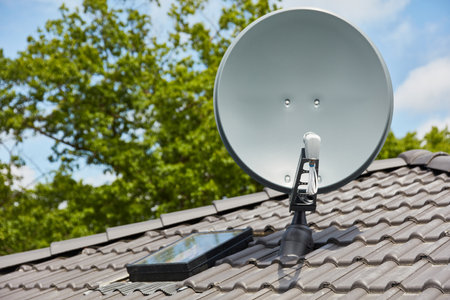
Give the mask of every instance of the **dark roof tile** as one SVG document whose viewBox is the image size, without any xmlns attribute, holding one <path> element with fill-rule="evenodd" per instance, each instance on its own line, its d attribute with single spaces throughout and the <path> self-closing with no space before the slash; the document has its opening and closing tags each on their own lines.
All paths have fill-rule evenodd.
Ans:
<svg viewBox="0 0 450 300">
<path fill-rule="evenodd" d="M 433 153 L 426 150 L 411 150 L 403 153 L 398 156 L 405 160 L 407 164 L 413 166 L 417 165 L 427 167 L 427 168 L 439 171 L 450 172 L 450 157 L 448 153 L 442 152 L 437 152 Z"/>
<path fill-rule="evenodd" d="M 375 265 L 380 264 L 388 260 L 394 261 L 399 265 L 410 265 L 425 257 L 434 264 L 446 264 L 450 263 L 450 237 L 444 236 L 436 241 L 430 242 L 426 242 L 416 237 L 404 241 L 399 243 L 395 241 L 388 239 L 368 245 L 361 241 L 356 241 L 347 246 L 332 243 L 328 243 L 307 255 L 305 263 L 308 265 L 317 267 L 327 262 L 330 262 L 339 267 L 349 265 L 357 261 L 363 261 L 369 265 Z M 269 247 L 265 245 L 258 243 L 256 245 L 222 260 L 217 264 L 227 263 L 234 267 L 241 266 L 248 264 L 254 264 L 260 267 L 268 266 L 277 261 L 282 264 L 278 257 L 279 246 Z"/>
<path fill-rule="evenodd" d="M 407 164 L 410 165 L 418 158 L 421 156 L 426 155 L 428 155 L 430 152 L 426 150 L 418 149 L 414 150 L 410 150 L 402 153 L 397 157 L 404 159 Z"/>
<path fill-rule="evenodd" d="M 406 242 L 412 238 L 416 237 L 424 241 L 435 241 L 442 237 L 447 235 L 450 231 L 450 222 L 445 222 L 440 219 L 434 219 L 424 224 L 418 224 L 413 221 L 407 221 L 401 224 L 392 226 L 385 222 L 382 222 L 371 228 L 362 232 L 362 233 L 355 238 L 355 240 L 360 240 L 367 244 L 375 244 L 385 239 L 389 239 L 396 242 Z"/>
<path fill-rule="evenodd" d="M 379 179 L 374 176 L 370 176 L 372 177 L 361 177 L 357 179 L 352 181 L 339 189 L 336 192 L 336 194 L 340 192 L 342 193 L 357 188 L 361 190 L 366 189 L 376 184 L 381 180 L 385 179 L 389 180 L 389 177 L 383 178 L 384 179 Z"/>
<path fill-rule="evenodd" d="M 57 256 L 40 263 L 23 265 L 16 271 L 0 276 L 0 297 L 9 299 L 38 298 L 72 298 L 95 299 L 99 298 L 122 299 L 123 292 L 128 293 L 127 299 L 141 298 L 146 290 L 155 292 L 146 296 L 150 299 L 166 299 L 164 292 L 151 290 L 151 284 L 129 284 L 125 265 L 149 254 L 192 232 L 252 227 L 256 236 L 247 249 L 222 259 L 216 266 L 185 280 L 179 284 L 180 290 L 170 299 L 239 298 L 251 299 L 328 298 L 342 298 L 346 299 L 404 297 L 449 297 L 450 233 L 450 183 L 449 174 L 430 167 L 435 160 L 449 157 L 420 151 L 405 154 L 403 158 L 374 163 L 365 174 L 336 191 L 319 196 L 317 212 L 306 215 L 313 232 L 315 250 L 303 257 L 293 260 L 278 257 L 279 245 L 283 230 L 292 220 L 287 195 L 268 189 L 254 195 L 215 201 L 212 206 L 164 215 L 158 220 L 110 228 L 107 233 L 78 239 L 86 248 L 77 255 L 61 256 L 63 252 L 81 248 L 76 239 L 52 244 L 53 248 L 45 248 L 36 253 L 20 254 L 15 258 L 21 263 L 48 257 L 60 252 Z M 114 288 L 104 295 L 95 289 L 101 286 Z M 1 262 L 13 256 L 0 257 Z M 404 165 L 409 161 L 419 166 Z M 114 289 L 115 284 L 124 289 Z"/>
<path fill-rule="evenodd" d="M 261 244 L 267 247 L 271 248 L 275 247 L 279 244 L 283 231 L 279 231 L 260 237 L 254 237 L 254 242 L 250 244 L 252 245 L 257 244 Z"/>
<path fill-rule="evenodd" d="M 44 248 L 35 250 L 12 254 L 0 257 L 0 269 L 13 265 L 17 265 L 19 264 L 50 257 L 51 255 L 50 248 Z"/>
<path fill-rule="evenodd" d="M 148 252 L 153 252 L 158 250 L 174 242 L 181 237 L 176 235 L 169 236 L 159 235 L 157 236 L 144 236 L 135 240 L 132 240 L 128 242 L 120 242 L 112 244 L 110 247 L 104 247 L 97 250 L 104 254 L 112 252 L 119 253 L 117 254 L 130 252 L 134 253 L 138 253 L 143 251 Z"/>
<path fill-rule="evenodd" d="M 419 166 L 428 166 L 429 163 L 435 158 L 439 156 L 448 156 L 448 154 L 444 152 L 439 152 L 431 153 L 433 152 L 428 152 L 428 153 L 421 155 L 415 158 L 410 164 L 412 166 L 418 165 Z"/>
<path fill-rule="evenodd" d="M 51 254 L 54 255 L 65 252 L 86 247 L 103 243 L 108 241 L 106 233 L 97 234 L 78 238 L 61 241 L 51 243 L 50 248 Z"/>
<path fill-rule="evenodd" d="M 273 199 L 285 196 L 286 194 L 272 189 L 270 188 L 265 187 L 264 190 L 267 194 L 269 197 L 269 198 Z"/>
<path fill-rule="evenodd" d="M 107 233 L 108 240 L 112 240 L 141 233 L 151 230 L 157 229 L 163 227 L 162 223 L 160 219 L 152 220 L 141 222 L 125 225 L 115 227 L 107 228 L 106 235 Z"/>
<path fill-rule="evenodd" d="M 243 266 L 250 263 L 258 263 L 262 261 L 274 259 L 277 255 L 279 248 L 273 248 L 267 247 L 261 244 L 257 244 L 233 255 L 229 256 L 224 259 L 217 261 L 216 265 L 227 263 L 235 267 L 238 266 Z"/>
<path fill-rule="evenodd" d="M 428 163 L 428 167 L 435 170 L 447 172 L 450 172 L 450 156 L 446 155 L 448 156 L 439 156 L 435 157 Z"/>
<path fill-rule="evenodd" d="M 380 171 L 378 170 L 383 170 L 405 166 L 407 165 L 407 164 L 404 159 L 400 158 L 390 158 L 392 159 L 377 160 L 372 163 L 367 169 L 366 172 L 370 173 L 371 172 Z"/>
<path fill-rule="evenodd" d="M 44 290 L 37 288 L 27 289 L 0 289 L 0 299 L 16 300 L 15 299 L 19 300 L 36 298 L 45 299 L 67 299 L 77 294 L 80 298 L 80 291 L 75 291 L 71 289 L 59 290 L 55 288 L 48 289 Z"/>
<path fill-rule="evenodd" d="M 100 287 L 97 289 L 104 295 L 116 291 L 120 292 L 122 295 L 126 296 L 130 295 L 135 292 L 139 291 L 141 296 L 147 296 L 152 294 L 158 291 L 162 291 L 165 295 L 171 295 L 176 294 L 176 290 L 177 282 L 153 282 L 149 283 L 143 282 L 116 282 Z"/>
<path fill-rule="evenodd" d="M 421 268 L 417 270 L 417 273 L 411 275 L 402 282 L 402 286 L 409 291 L 414 292 L 420 292 L 427 288 L 431 288 L 432 287 L 442 289 L 446 293 L 450 293 L 450 265 L 432 265 L 426 262 Z"/>
<path fill-rule="evenodd" d="M 233 268 L 227 264 L 222 264 L 211 268 L 205 271 L 192 276 L 183 282 L 183 286 L 191 287 L 195 292 L 202 292 L 214 286 L 214 283 L 224 279 L 225 278 L 232 277 L 239 273 L 240 273 L 241 268 Z M 242 267 L 248 269 L 254 267 L 250 265 Z"/>
<path fill-rule="evenodd" d="M 213 201 L 213 204 L 217 211 L 217 212 L 221 212 L 253 204 L 263 202 L 261 201 L 269 200 L 269 197 L 267 192 L 258 192 L 260 193 L 256 193 L 248 195 L 218 200 Z"/>
<path fill-rule="evenodd" d="M 427 172 L 425 170 L 424 172 L 421 168 L 417 167 L 412 168 L 414 167 L 406 166 L 408 167 L 402 167 L 391 171 L 389 174 L 385 173 L 383 174 L 389 175 L 385 177 L 389 177 L 394 175 L 398 177 L 401 177 L 407 175 L 411 173 L 416 174 L 416 176 Z M 368 178 L 377 177 L 376 175 L 379 173 L 374 173 Z"/>
<path fill-rule="evenodd" d="M 217 212 L 213 204 L 208 206 L 204 206 L 175 212 L 172 213 L 162 214 L 160 218 L 162 222 L 163 226 L 167 226 L 181 223 L 187 221 L 192 220 L 214 214 Z"/>
<path fill-rule="evenodd" d="M 241 267 L 225 267 L 221 265 L 204 271 L 201 278 L 194 276 L 183 283 L 198 292 L 202 292 L 209 288 L 214 287 L 222 291 L 230 291 L 239 288 L 247 292 L 254 293 L 266 287 L 270 288 L 277 292 L 284 292 L 291 288 L 296 287 L 306 292 L 312 293 L 317 292 L 326 285 L 331 287 L 335 291 L 339 293 L 348 293 L 353 289 L 359 287 L 374 293 L 383 293 L 396 284 L 406 288 L 410 292 L 419 292 L 431 287 L 443 288 L 444 292 L 448 293 L 446 284 L 449 280 L 449 265 L 435 265 L 423 259 L 411 265 L 399 265 L 395 262 L 389 260 L 374 266 L 368 265 L 362 262 L 356 262 L 346 266 L 340 267 L 330 262 L 323 263 L 318 267 L 311 267 L 303 263 L 292 267 L 280 267 L 277 263 L 264 268 L 248 265 Z M 428 276 L 420 276 L 427 279 L 436 278 L 433 280 L 414 280 L 416 272 L 425 272 Z M 197 285 L 196 280 L 202 283 Z"/>
</svg>

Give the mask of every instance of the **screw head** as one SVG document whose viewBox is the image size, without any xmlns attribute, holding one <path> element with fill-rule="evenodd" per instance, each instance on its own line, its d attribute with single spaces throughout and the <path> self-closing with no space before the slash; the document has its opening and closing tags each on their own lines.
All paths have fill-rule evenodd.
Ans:
<svg viewBox="0 0 450 300">
<path fill-rule="evenodd" d="M 314 102 L 314 107 L 317 108 L 320 106 L 320 100 L 319 99 L 315 99 Z"/>
</svg>

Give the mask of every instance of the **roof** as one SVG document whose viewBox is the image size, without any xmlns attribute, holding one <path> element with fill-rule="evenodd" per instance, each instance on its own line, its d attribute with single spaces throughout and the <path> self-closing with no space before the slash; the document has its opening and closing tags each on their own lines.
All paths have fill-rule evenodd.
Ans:
<svg viewBox="0 0 450 300">
<path fill-rule="evenodd" d="M 376 161 L 358 178 L 336 191 L 319 195 L 317 211 L 307 216 L 314 238 L 315 250 L 296 261 L 284 261 L 277 255 L 283 229 L 291 222 L 292 216 L 289 212 L 287 195 L 268 189 L 258 193 L 234 198 L 213 201 L 213 205 L 161 215 L 159 219 L 112 228 L 101 234 L 52 243 L 50 247 L 0 257 L 0 299 L 35 299 L 65 298 L 82 299 L 101 298 L 116 299 L 128 295 L 127 299 L 139 298 L 146 294 L 148 299 L 160 299 L 172 295 L 170 299 L 222 298 L 269 299 L 290 299 L 302 296 L 313 299 L 345 296 L 345 298 L 416 296 L 433 299 L 450 297 L 450 156 L 445 153 L 433 153 L 423 150 L 413 150 L 401 154 L 398 158 Z M 146 283 L 129 283 L 125 265 L 149 254 L 193 232 L 249 227 L 254 230 L 255 237 L 247 249 L 216 262 L 215 266 L 180 282 Z"/>
</svg>

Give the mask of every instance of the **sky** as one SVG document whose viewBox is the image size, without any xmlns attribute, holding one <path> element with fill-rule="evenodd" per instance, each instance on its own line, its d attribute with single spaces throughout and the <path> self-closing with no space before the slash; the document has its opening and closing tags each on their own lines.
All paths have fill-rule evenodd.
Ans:
<svg viewBox="0 0 450 300">
<path fill-rule="evenodd" d="M 314 7 L 324 9 L 339 15 L 363 31 L 372 41 L 382 54 L 390 73 L 394 91 L 394 112 L 391 128 L 397 137 L 402 137 L 408 132 L 416 131 L 420 138 L 433 126 L 441 128 L 450 127 L 450 0 L 340 0 L 282 0 L 281 7 Z M 17 56 L 17 52 L 26 49 L 26 40 L 29 35 L 36 36 L 37 27 L 43 28 L 47 20 L 60 17 L 58 8 L 64 1 L 70 9 L 80 4 L 80 0 L 0 0 L 0 46 L 5 56 L 13 58 Z M 16 150 L 25 157 L 26 167 L 15 170 L 23 178 L 19 185 L 28 186 L 39 180 L 45 180 L 47 172 L 55 167 L 46 160 L 50 153 L 51 141 L 43 137 L 32 137 Z M 81 169 L 75 174 L 75 178 L 96 185 L 112 181 L 114 176 L 103 173 L 102 168 L 82 165 Z M 158 10 L 151 10 L 154 24 L 162 34 L 169 21 L 162 13 L 170 1 L 162 0 L 163 8 Z M 217 0 L 212 0 L 203 17 L 210 19 L 217 18 L 220 8 Z M 0 159 L 5 160 L 7 156 L 7 150 L 0 147 Z"/>
</svg>

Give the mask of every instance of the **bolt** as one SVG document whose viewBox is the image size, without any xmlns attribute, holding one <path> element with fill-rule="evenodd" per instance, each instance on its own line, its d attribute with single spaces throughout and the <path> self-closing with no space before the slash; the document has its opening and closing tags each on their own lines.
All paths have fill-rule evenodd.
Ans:
<svg viewBox="0 0 450 300">
<path fill-rule="evenodd" d="M 319 99 L 315 99 L 314 102 L 314 107 L 317 108 L 320 106 L 320 100 Z"/>
</svg>

